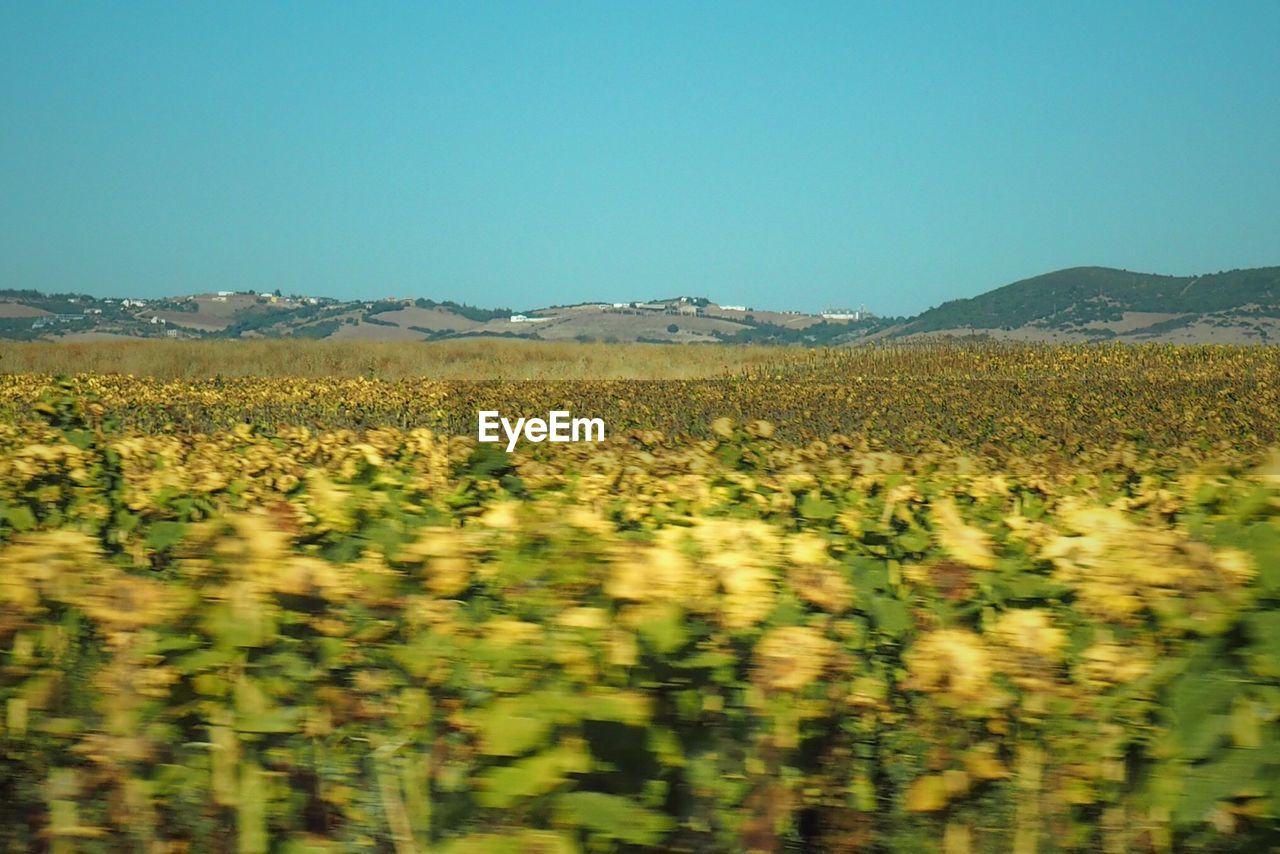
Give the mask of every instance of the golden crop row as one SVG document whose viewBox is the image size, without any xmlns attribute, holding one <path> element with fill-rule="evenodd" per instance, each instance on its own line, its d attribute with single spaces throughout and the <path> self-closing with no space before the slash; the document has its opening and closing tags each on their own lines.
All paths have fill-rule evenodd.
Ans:
<svg viewBox="0 0 1280 854">
<path fill-rule="evenodd" d="M 484 408 L 530 416 L 564 408 L 578 416 L 603 418 L 610 435 L 657 431 L 673 439 L 685 433 L 704 440 L 715 417 L 770 421 L 780 438 L 799 445 L 841 434 L 869 447 L 915 455 L 922 449 L 980 456 L 1013 466 L 1018 459 L 1096 469 L 1122 449 L 1165 461 L 1166 468 L 1186 468 L 1205 458 L 1253 460 L 1280 441 L 1280 358 L 1274 348 L 1058 347 L 919 347 L 795 352 L 772 366 L 747 368 L 738 376 L 698 381 L 633 381 L 445 382 L 428 380 L 240 378 L 170 381 L 120 375 L 81 375 L 66 381 L 69 393 L 93 400 L 95 424 L 127 433 L 181 435 L 229 430 L 244 422 L 270 430 L 302 426 L 314 429 L 426 428 L 450 436 L 476 435 L 476 413 Z M 54 378 L 32 374 L 0 374 L 0 408 L 15 424 L 27 421 L 38 401 L 62 387 Z"/>
</svg>

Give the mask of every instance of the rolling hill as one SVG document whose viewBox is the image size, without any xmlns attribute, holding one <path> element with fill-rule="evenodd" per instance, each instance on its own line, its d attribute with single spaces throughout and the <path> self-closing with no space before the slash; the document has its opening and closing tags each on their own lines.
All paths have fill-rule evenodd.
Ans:
<svg viewBox="0 0 1280 854">
<path fill-rule="evenodd" d="M 1081 267 L 1062 270 L 1015 282 L 972 298 L 951 301 L 922 313 L 892 330 L 888 337 L 899 338 L 932 335 L 981 335 L 1022 340 L 1064 340 L 1117 338 L 1123 340 L 1210 341 L 1266 341 L 1280 339 L 1280 267 L 1257 268 L 1186 277 L 1157 275 L 1100 267 Z"/>
<path fill-rule="evenodd" d="M 623 304 L 584 303 L 515 312 L 426 299 L 343 300 L 245 292 L 188 295 L 148 301 L 9 290 L 0 292 L 0 338 L 27 340 L 101 340 L 105 338 L 305 338 L 424 341 L 483 336 L 545 340 L 711 343 L 759 343 L 834 346 L 881 341 L 904 341 L 944 337 L 1056 342 L 1112 340 L 1129 341 L 1264 343 L 1280 341 L 1280 267 L 1234 270 L 1198 276 L 1168 276 L 1099 267 L 1076 267 L 1017 281 L 971 298 L 950 301 L 908 319 L 887 319 L 866 315 L 758 311 L 740 306 L 721 306 L 705 298 L 683 297 Z"/>
</svg>

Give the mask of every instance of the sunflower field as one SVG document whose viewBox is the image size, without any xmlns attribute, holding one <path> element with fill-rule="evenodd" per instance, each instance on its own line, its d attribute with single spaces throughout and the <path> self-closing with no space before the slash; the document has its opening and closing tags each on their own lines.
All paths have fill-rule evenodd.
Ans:
<svg viewBox="0 0 1280 854">
<path fill-rule="evenodd" d="M 245 377 L 174 381 L 115 375 L 0 374 L 0 849 L 12 851 L 269 852 L 888 851 L 1268 851 L 1280 843 L 1280 356 L 1264 348 L 933 348 L 804 352 L 710 380 L 513 382 Z M 605 442 L 503 449 L 475 441 L 475 412 L 488 407 L 533 416 L 557 407 L 606 420 Z"/>
</svg>

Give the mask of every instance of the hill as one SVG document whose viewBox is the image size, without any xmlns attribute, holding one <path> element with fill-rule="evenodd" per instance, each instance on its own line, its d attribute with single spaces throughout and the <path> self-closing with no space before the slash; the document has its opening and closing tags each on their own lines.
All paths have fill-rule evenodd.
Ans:
<svg viewBox="0 0 1280 854">
<path fill-rule="evenodd" d="M 976 335 L 1023 340 L 1062 340 L 1097 339 L 1242 342 L 1280 340 L 1280 266 L 1184 277 L 1141 273 L 1101 267 L 1080 267 L 1062 270 L 1015 282 L 969 299 L 954 300 L 927 311 L 894 329 L 889 335 L 896 338 L 938 334 Z"/>
<path fill-rule="evenodd" d="M 484 337 L 591 342 L 836 344 L 887 325 L 880 320 L 830 320 L 798 312 L 759 312 L 741 307 L 722 307 L 703 297 L 679 297 L 666 300 L 620 304 L 586 303 L 514 312 L 506 308 L 487 309 L 450 301 L 393 298 L 354 301 L 246 292 L 222 292 L 178 296 L 156 300 L 101 298 L 78 294 L 45 295 L 35 291 L 0 290 L 0 340 L 91 340 L 141 338 L 218 339 L 321 339 L 381 341 L 427 341 Z"/>
<path fill-rule="evenodd" d="M 703 296 L 628 303 L 583 303 L 515 311 L 505 308 L 486 309 L 452 301 L 400 298 L 349 300 L 229 291 L 157 299 L 101 299 L 81 294 L 44 294 L 34 291 L 0 291 L 0 338 L 23 340 L 98 340 L 106 338 L 271 339 L 293 338 L 384 341 L 430 341 L 487 337 L 539 340 L 662 343 L 750 343 L 811 346 L 837 346 L 878 341 L 944 337 L 1053 342 L 1111 340 L 1186 343 L 1263 343 L 1280 341 L 1280 267 L 1234 270 L 1199 276 L 1169 276 L 1098 267 L 1076 267 L 1018 281 L 968 299 L 952 300 L 909 319 L 882 319 L 863 311 L 820 314 L 758 310 L 743 306 L 722 306 Z"/>
</svg>

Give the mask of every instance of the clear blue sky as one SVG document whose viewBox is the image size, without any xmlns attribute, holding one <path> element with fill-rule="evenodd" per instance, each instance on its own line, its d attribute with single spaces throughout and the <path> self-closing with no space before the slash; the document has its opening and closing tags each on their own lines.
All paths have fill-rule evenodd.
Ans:
<svg viewBox="0 0 1280 854">
<path fill-rule="evenodd" d="M 521 308 L 589 299 L 622 300 L 686 293 L 765 308 L 866 304 L 884 314 L 906 313 L 1060 267 L 1095 264 L 1179 274 L 1280 263 L 1280 2 L 747 3 L 679 2 L 512 3 L 14 2 L 0 5 L 0 287 L 144 296 L 237 287 L 345 296 L 411 295 Z"/>
</svg>

